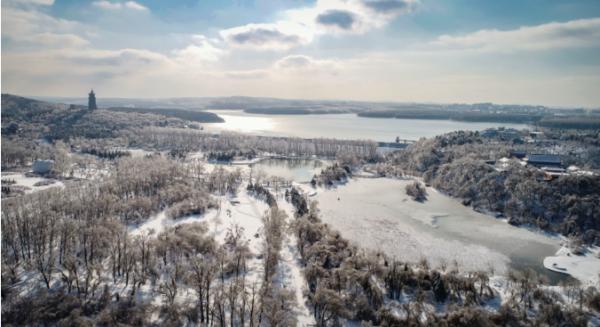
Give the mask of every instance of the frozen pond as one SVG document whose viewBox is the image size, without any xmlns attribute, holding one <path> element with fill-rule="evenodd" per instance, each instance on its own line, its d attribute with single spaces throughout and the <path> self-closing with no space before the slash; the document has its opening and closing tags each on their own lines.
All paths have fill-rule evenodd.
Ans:
<svg viewBox="0 0 600 327">
<path fill-rule="evenodd" d="M 422 137 L 431 137 L 453 131 L 460 130 L 483 130 L 488 128 L 502 126 L 520 129 L 527 128 L 525 124 L 490 123 L 480 122 L 466 122 L 446 120 L 398 119 L 371 118 L 359 117 L 354 114 L 295 115 L 277 115 L 249 114 L 239 110 L 209 110 L 225 119 L 224 123 L 203 124 L 209 130 L 218 131 L 223 130 L 269 136 L 287 136 L 307 138 L 366 139 L 387 142 L 393 141 L 397 136 L 403 139 L 416 140 Z"/>
<path fill-rule="evenodd" d="M 405 186 L 411 181 L 376 178 L 374 179 L 355 179 L 342 186 L 327 190 L 320 190 L 317 196 L 322 220 L 341 232 L 344 236 L 362 246 L 375 250 L 380 250 L 401 260 L 415 262 L 425 257 L 434 268 L 444 264 L 451 266 L 456 262 L 461 270 L 475 271 L 480 270 L 488 271 L 492 270 L 497 274 L 505 273 L 510 268 L 522 269 L 530 268 L 546 276 L 553 282 L 566 278 L 565 275 L 546 270 L 542 264 L 545 257 L 554 255 L 559 248 L 558 239 L 525 229 L 512 226 L 503 221 L 477 212 L 453 199 L 428 188 L 428 200 L 422 203 L 413 201 L 405 192 Z"/>
<path fill-rule="evenodd" d="M 321 169 L 325 167 L 326 163 L 321 160 L 313 159 L 296 159 L 288 158 L 284 159 L 274 158 L 268 158 L 251 165 L 252 169 L 256 171 L 263 171 L 268 175 L 282 177 L 288 180 L 299 182 L 307 182 L 311 180 L 314 174 L 319 173 Z"/>
</svg>

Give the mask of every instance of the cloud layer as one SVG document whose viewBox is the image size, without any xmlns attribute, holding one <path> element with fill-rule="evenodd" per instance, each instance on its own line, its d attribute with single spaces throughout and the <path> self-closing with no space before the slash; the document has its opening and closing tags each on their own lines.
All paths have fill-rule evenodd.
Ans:
<svg viewBox="0 0 600 327">
<path fill-rule="evenodd" d="M 220 34 L 224 40 L 234 47 L 248 48 L 253 49 L 270 49 L 283 50 L 295 47 L 310 41 L 310 39 L 305 38 L 293 28 L 291 28 L 275 24 L 250 24 L 220 31 Z"/>
<path fill-rule="evenodd" d="M 487 28 L 470 32 L 420 35 L 404 30 L 414 16 L 428 14 L 432 8 L 422 8 L 429 3 L 412 0 L 320 0 L 302 7 L 281 9 L 260 19 L 229 19 L 216 26 L 202 27 L 202 20 L 192 28 L 182 29 L 183 24 L 159 19 L 155 7 L 148 3 L 148 7 L 134 1 L 100 0 L 78 6 L 80 14 L 56 15 L 54 0 L 7 0 L 2 2 L 2 70 L 3 92 L 44 95 L 78 95 L 92 87 L 105 96 L 206 96 L 233 95 L 380 100 L 457 102 L 485 101 L 572 105 L 599 105 L 600 63 L 589 54 L 600 49 L 600 18 L 577 19 L 533 25 L 514 24 L 504 29 Z M 577 54 L 571 62 L 544 61 L 547 54 Z M 122 28 L 122 21 L 137 28 Z M 586 60 L 581 64 L 572 62 L 580 59 Z"/>
<path fill-rule="evenodd" d="M 433 42 L 433 45 L 449 49 L 462 49 L 486 51 L 508 52 L 520 50 L 543 50 L 563 48 L 588 47 L 600 47 L 600 18 L 593 18 L 589 19 L 582 19 L 563 22 L 555 22 L 533 26 L 526 26 L 511 30 L 498 30 L 494 29 L 482 30 L 460 36 L 443 35 Z"/>
<path fill-rule="evenodd" d="M 416 5 L 416 1 L 402 0 L 377 0 L 373 1 L 353 0 L 318 0 L 314 5 L 301 8 L 288 10 L 281 13 L 281 19 L 274 22 L 267 23 L 249 24 L 223 30 L 219 33 L 232 46 L 258 50 L 286 50 L 308 44 L 319 36 L 329 34 L 362 34 L 374 29 L 380 28 L 386 25 L 393 19 L 402 14 L 410 12 Z"/>
<path fill-rule="evenodd" d="M 128 10 L 143 11 L 147 11 L 148 8 L 135 1 L 114 2 L 103 0 L 99 1 L 94 1 L 92 4 L 96 7 L 103 9 L 110 10 Z"/>
<path fill-rule="evenodd" d="M 335 26 L 341 29 L 346 30 L 350 30 L 355 22 L 356 19 L 353 13 L 348 11 L 342 10 L 332 9 L 324 12 L 318 15 L 316 19 L 319 24 L 330 26 Z"/>
</svg>

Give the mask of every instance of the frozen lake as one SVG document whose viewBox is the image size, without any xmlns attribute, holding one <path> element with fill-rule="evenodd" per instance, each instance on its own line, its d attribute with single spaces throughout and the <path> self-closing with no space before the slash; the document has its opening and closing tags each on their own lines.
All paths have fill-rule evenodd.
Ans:
<svg viewBox="0 0 600 327">
<path fill-rule="evenodd" d="M 524 124 L 488 123 L 476 122 L 465 122 L 446 120 L 398 119 L 373 118 L 359 117 L 354 114 L 297 115 L 275 115 L 249 114 L 239 110 L 209 110 L 223 118 L 226 122 L 220 123 L 203 124 L 208 130 L 219 131 L 223 130 L 269 136 L 288 136 L 308 138 L 366 139 L 385 142 L 391 142 L 397 137 L 403 139 L 416 140 L 422 137 L 430 137 L 457 130 L 483 130 L 488 128 L 501 126 L 522 129 L 528 126 Z"/>
<path fill-rule="evenodd" d="M 297 182 L 309 182 L 315 174 L 319 173 L 326 165 L 325 161 L 314 159 L 287 159 L 269 158 L 250 165 L 252 169 L 258 171 L 262 171 L 270 176 L 276 176 L 285 178 L 285 179 Z"/>
<path fill-rule="evenodd" d="M 326 190 L 320 189 L 316 197 L 319 202 L 322 220 L 341 232 L 343 236 L 369 249 L 378 250 L 404 261 L 416 262 L 425 257 L 434 268 L 446 263 L 450 268 L 456 261 L 461 270 L 473 271 L 480 270 L 488 271 L 492 270 L 497 274 L 503 274 L 510 268 L 522 269 L 531 268 L 547 277 L 554 283 L 565 278 L 565 275 L 546 270 L 542 264 L 545 257 L 554 255 L 559 248 L 558 239 L 525 229 L 512 226 L 503 221 L 477 212 L 453 199 L 428 188 L 428 200 L 422 203 L 414 201 L 405 194 L 405 187 L 410 181 L 381 178 L 353 179 L 345 185 Z"/>
</svg>

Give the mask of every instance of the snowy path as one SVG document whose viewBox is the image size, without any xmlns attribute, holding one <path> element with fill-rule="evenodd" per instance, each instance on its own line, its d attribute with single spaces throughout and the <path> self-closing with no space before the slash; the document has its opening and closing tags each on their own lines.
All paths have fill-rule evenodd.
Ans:
<svg viewBox="0 0 600 327">
<path fill-rule="evenodd" d="M 302 267 L 300 255 L 297 248 L 297 239 L 294 233 L 288 233 L 288 236 L 283 246 L 280 254 L 281 256 L 277 274 L 277 280 L 281 283 L 282 287 L 293 287 L 296 296 L 296 300 L 298 307 L 296 312 L 297 316 L 298 326 L 312 326 L 316 324 L 313 316 L 307 304 L 304 294 L 307 284 L 302 272 Z M 279 197 L 278 202 L 279 208 L 285 211 L 288 216 L 288 221 L 294 220 L 294 210 L 292 205 Z"/>
</svg>

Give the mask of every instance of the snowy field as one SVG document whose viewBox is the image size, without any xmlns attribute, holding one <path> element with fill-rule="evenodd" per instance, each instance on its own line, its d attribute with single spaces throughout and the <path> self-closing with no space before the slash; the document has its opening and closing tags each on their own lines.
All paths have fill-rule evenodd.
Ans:
<svg viewBox="0 0 600 327">
<path fill-rule="evenodd" d="M 545 270 L 542 265 L 543 258 L 556 252 L 559 248 L 557 239 L 521 228 L 514 227 L 502 221 L 476 212 L 453 199 L 443 195 L 431 188 L 427 188 L 428 200 L 422 203 L 414 201 L 406 195 L 405 186 L 413 181 L 382 178 L 362 178 L 350 180 L 347 184 L 330 189 L 319 189 L 313 198 L 318 200 L 322 220 L 341 232 L 346 237 L 364 247 L 374 250 L 378 250 L 404 261 L 415 262 L 425 258 L 435 267 L 457 264 L 463 270 L 471 271 L 482 270 L 502 274 L 511 266 L 519 268 L 529 266 L 543 273 Z"/>
<path fill-rule="evenodd" d="M 55 187 L 64 187 L 64 184 L 62 182 L 41 177 L 29 177 L 22 173 L 7 172 L 2 174 L 2 180 L 14 180 L 16 184 L 11 184 L 11 186 L 20 186 L 24 187 L 25 193 L 31 193 L 50 188 Z M 47 182 L 50 181 L 53 183 L 46 185 L 40 185 L 36 186 L 36 183 Z"/>
</svg>

